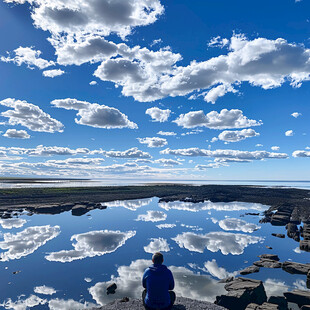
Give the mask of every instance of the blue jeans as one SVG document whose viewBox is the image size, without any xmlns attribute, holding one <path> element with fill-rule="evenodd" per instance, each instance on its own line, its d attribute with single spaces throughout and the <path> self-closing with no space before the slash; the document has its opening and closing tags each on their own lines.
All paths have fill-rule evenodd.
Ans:
<svg viewBox="0 0 310 310">
<path fill-rule="evenodd" d="M 159 309 L 160 310 L 171 310 L 176 299 L 176 295 L 175 295 L 174 291 L 169 291 L 170 298 L 171 302 L 169 306 L 168 307 Z M 146 292 L 146 288 L 142 293 L 142 298 L 143 304 L 146 310 L 159 310 L 157 309 L 148 307 L 145 303 Z"/>
</svg>

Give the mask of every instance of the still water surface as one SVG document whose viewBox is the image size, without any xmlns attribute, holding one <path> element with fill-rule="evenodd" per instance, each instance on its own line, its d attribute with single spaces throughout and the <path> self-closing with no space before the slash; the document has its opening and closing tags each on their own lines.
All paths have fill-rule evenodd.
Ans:
<svg viewBox="0 0 310 310">
<path fill-rule="evenodd" d="M 265 253 L 278 254 L 281 261 L 292 260 L 298 262 L 309 262 L 309 253 L 299 251 L 298 243 L 289 238 L 281 239 L 271 236 L 271 233 L 285 233 L 285 227 L 274 227 L 269 224 L 258 224 L 261 216 L 245 215 L 246 212 L 262 213 L 268 207 L 260 204 L 244 203 L 190 203 L 180 202 L 158 203 L 158 198 L 109 202 L 106 210 L 94 210 L 83 216 L 72 216 L 70 212 L 54 215 L 33 215 L 21 214 L 15 219 L 0 219 L 0 309 L 82 309 L 98 305 L 103 305 L 117 298 L 127 297 L 141 297 L 141 278 L 144 270 L 151 262 L 151 253 L 159 250 L 164 253 L 165 263 L 173 272 L 176 282 L 176 295 L 214 302 L 215 296 L 225 292 L 218 280 L 231 275 L 237 275 L 238 271 L 258 260 L 257 256 Z M 306 276 L 289 274 L 279 269 L 261 268 L 260 272 L 246 277 L 263 280 L 268 295 L 281 295 L 283 291 L 305 287 Z M 116 282 L 118 287 L 115 295 L 106 295 L 105 288 L 112 282 Z M 265 247 L 272 246 L 272 251 Z"/>
</svg>

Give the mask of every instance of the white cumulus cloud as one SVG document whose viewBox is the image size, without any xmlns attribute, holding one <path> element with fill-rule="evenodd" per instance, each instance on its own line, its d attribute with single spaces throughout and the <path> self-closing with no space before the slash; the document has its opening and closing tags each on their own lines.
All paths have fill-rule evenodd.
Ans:
<svg viewBox="0 0 310 310">
<path fill-rule="evenodd" d="M 230 231 L 241 231 L 247 233 L 251 233 L 259 229 L 260 227 L 253 223 L 249 223 L 243 220 L 235 218 L 227 218 L 219 221 L 219 225 L 223 230 Z"/>
<path fill-rule="evenodd" d="M 54 69 L 52 70 L 47 70 L 42 72 L 42 74 L 44 77 L 48 77 L 52 78 L 63 75 L 66 72 L 60 69 Z"/>
<path fill-rule="evenodd" d="M 295 118 L 297 118 L 302 115 L 302 114 L 298 112 L 294 112 L 290 115 L 293 116 Z"/>
<path fill-rule="evenodd" d="M 0 224 L 2 227 L 2 228 L 6 229 L 19 228 L 23 227 L 26 222 L 27 224 L 27 220 L 18 218 L 10 218 L 6 219 L 0 219 Z"/>
<path fill-rule="evenodd" d="M 77 116 L 80 118 L 75 118 L 75 122 L 78 124 L 101 128 L 109 129 L 116 128 L 127 128 L 134 129 L 138 128 L 137 124 L 128 120 L 128 117 L 115 108 L 97 104 L 98 103 L 91 103 L 84 101 L 80 101 L 76 99 L 66 98 L 68 99 L 60 99 L 54 100 L 50 103 L 58 108 L 63 108 L 67 110 L 78 110 Z"/>
<path fill-rule="evenodd" d="M 38 286 L 34 288 L 34 292 L 38 294 L 51 295 L 52 295 L 56 293 L 56 290 L 54 288 L 46 286 L 47 285 L 42 285 L 44 286 Z"/>
<path fill-rule="evenodd" d="M 206 114 L 202 110 L 198 111 L 192 111 L 185 114 L 181 114 L 174 122 L 179 126 L 185 128 L 206 127 L 212 129 L 219 129 L 240 128 L 244 128 L 254 126 L 258 126 L 263 125 L 261 121 L 252 120 L 243 115 L 243 111 L 236 109 L 229 110 L 225 109 L 222 109 L 219 114 L 217 111 L 212 111 Z"/>
<path fill-rule="evenodd" d="M 293 136 L 294 134 L 293 130 L 288 130 L 285 132 L 285 136 Z"/>
<path fill-rule="evenodd" d="M 254 130 L 252 129 L 244 129 L 240 131 L 224 131 L 219 134 L 216 140 L 219 140 L 227 142 L 236 142 L 241 141 L 248 138 L 253 137 L 261 135 Z"/>
<path fill-rule="evenodd" d="M 160 109 L 157 107 L 153 107 L 148 109 L 147 109 L 145 113 L 148 115 L 150 115 L 153 120 L 157 122 L 166 122 L 168 119 L 171 113 L 171 110 L 167 109 L 166 110 Z"/>
<path fill-rule="evenodd" d="M 147 137 L 145 138 L 137 138 L 138 140 L 141 144 L 145 144 L 149 147 L 151 148 L 158 147 L 162 147 L 168 144 L 167 140 L 163 138 L 155 137 Z"/>
<path fill-rule="evenodd" d="M 30 137 L 30 135 L 26 132 L 28 131 L 23 130 L 9 129 L 2 135 L 5 137 L 10 138 L 25 139 L 29 139 Z"/>
</svg>

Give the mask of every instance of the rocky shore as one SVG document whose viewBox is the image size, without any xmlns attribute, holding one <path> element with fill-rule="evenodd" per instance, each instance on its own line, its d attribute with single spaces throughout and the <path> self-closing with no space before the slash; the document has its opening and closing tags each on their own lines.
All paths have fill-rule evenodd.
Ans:
<svg viewBox="0 0 310 310">
<path fill-rule="evenodd" d="M 173 310 L 224 310 L 225 308 L 214 304 L 209 302 L 204 302 L 181 297 L 176 299 L 175 306 L 174 304 Z M 119 300 L 117 300 L 109 304 L 99 308 L 95 308 L 91 310 L 144 310 L 144 308 L 141 300 L 137 299 L 131 299 L 127 301 Z"/>
</svg>

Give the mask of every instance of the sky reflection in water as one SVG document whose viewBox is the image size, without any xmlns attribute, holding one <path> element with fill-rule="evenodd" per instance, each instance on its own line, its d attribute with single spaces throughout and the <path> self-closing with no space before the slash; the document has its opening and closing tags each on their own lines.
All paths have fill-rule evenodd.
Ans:
<svg viewBox="0 0 310 310">
<path fill-rule="evenodd" d="M 262 212 L 267 207 L 259 204 L 237 203 L 216 203 L 206 202 L 194 204 L 189 202 L 158 203 L 158 198 L 149 199 L 109 202 L 106 210 L 95 210 L 86 215 L 74 217 L 68 212 L 57 215 L 38 215 L 28 216 L 23 214 L 18 218 L 1 220 L 0 247 L 0 305 L 5 309 L 79 309 L 105 304 L 117 298 L 127 297 L 140 297 L 142 289 L 141 284 L 141 277 L 145 268 L 150 265 L 151 253 L 158 250 L 164 251 L 165 262 L 171 269 L 176 279 L 176 295 L 203 300 L 214 301 L 216 295 L 224 292 L 223 285 L 218 283 L 218 279 L 237 274 L 242 269 L 256 261 L 259 254 L 268 253 L 277 253 L 282 261 L 290 259 L 300 262 L 307 262 L 309 253 L 296 250 L 298 243 L 291 239 L 278 239 L 271 236 L 271 232 L 285 233 L 284 227 L 274 227 L 269 224 L 259 224 L 260 216 L 244 215 L 248 211 Z M 261 272 L 247 277 L 263 280 L 268 294 L 279 294 L 293 288 L 304 288 L 306 277 L 287 274 L 281 270 L 261 268 Z M 116 282 L 118 287 L 115 295 L 106 295 L 105 288 L 111 281 Z M 266 250 L 266 245 L 273 247 L 273 250 Z M 13 275 L 14 270 L 20 272 Z"/>
</svg>

